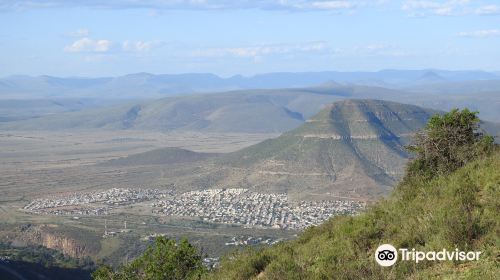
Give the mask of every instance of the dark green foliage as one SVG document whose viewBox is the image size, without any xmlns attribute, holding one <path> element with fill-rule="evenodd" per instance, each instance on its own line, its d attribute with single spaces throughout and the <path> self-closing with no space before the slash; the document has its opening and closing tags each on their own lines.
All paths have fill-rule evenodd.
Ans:
<svg viewBox="0 0 500 280">
<path fill-rule="evenodd" d="M 200 279 L 201 275 L 207 271 L 203 264 L 201 256 L 196 248 L 193 247 L 185 238 L 178 242 L 164 237 L 158 237 L 152 245 L 139 257 L 130 263 L 125 265 L 115 272 L 110 267 L 106 266 L 101 267 L 93 273 L 93 278 L 97 280 L 112 279 L 125 279 L 130 280 L 134 279 L 159 280 Z"/>
<path fill-rule="evenodd" d="M 111 267 L 107 265 L 102 265 L 104 266 L 100 266 L 96 271 L 95 270 L 92 274 L 93 279 L 99 280 L 112 279 L 118 279 L 117 275 L 115 273 Z"/>
<path fill-rule="evenodd" d="M 62 252 L 39 245 L 31 245 L 23 247 L 16 246 L 6 243 L 0 243 L 0 279 L 71 279 L 75 280 L 86 279 L 90 279 L 91 272 L 97 267 L 89 257 L 81 258 L 74 258 L 64 254 Z M 4 257 L 8 259 L 7 261 L 2 260 Z M 15 277 L 11 276 L 18 275 Z"/>
<path fill-rule="evenodd" d="M 412 176 L 417 173 L 428 176 L 433 176 L 437 174 L 446 174 L 459 168 L 478 157 L 487 154 L 491 152 L 493 145 L 493 137 L 484 135 L 479 130 L 479 119 L 477 116 L 478 112 L 472 112 L 467 109 L 460 110 L 455 109 L 443 115 L 435 114 L 429 121 L 424 130 L 415 137 L 414 145 L 410 146 L 409 150 L 416 153 L 416 159 L 408 166 L 408 175 Z"/>
<path fill-rule="evenodd" d="M 12 260 L 27 263 L 35 263 L 47 268 L 56 267 L 66 268 L 93 269 L 95 267 L 93 262 L 89 257 L 81 258 L 76 258 L 68 256 L 57 250 L 48 248 L 40 245 L 34 245 L 23 247 L 17 247 L 4 243 L 0 243 L 0 256 L 7 256 Z"/>
</svg>

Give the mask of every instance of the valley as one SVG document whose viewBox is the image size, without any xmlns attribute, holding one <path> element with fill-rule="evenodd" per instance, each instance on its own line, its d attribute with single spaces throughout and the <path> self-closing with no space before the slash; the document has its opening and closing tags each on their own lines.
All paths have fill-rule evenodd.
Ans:
<svg viewBox="0 0 500 280">
<path fill-rule="evenodd" d="M 65 210 L 67 215 L 45 214 L 22 210 L 33 200 L 54 197 L 104 191 L 114 187 L 147 189 L 160 188 L 164 191 L 175 189 L 182 192 L 183 188 L 175 188 L 175 178 L 169 176 L 171 167 L 160 164 L 149 164 L 134 160 L 132 164 L 123 165 L 116 161 L 131 155 L 167 147 L 176 147 L 189 149 L 200 152 L 215 154 L 234 151 L 278 135 L 272 134 L 251 134 L 225 133 L 215 134 L 186 133 L 116 132 L 91 131 L 81 132 L 34 132 L 2 131 L 0 141 L 2 148 L 0 159 L 0 198 L 0 242 L 14 242 L 19 245 L 38 244 L 53 248 L 75 257 L 91 256 L 95 259 L 108 259 L 109 263 L 118 264 L 142 251 L 147 243 L 142 240 L 148 236 L 162 234 L 176 238 L 186 236 L 205 248 L 211 256 L 218 256 L 233 247 L 223 245 L 234 237 L 248 235 L 257 238 L 290 238 L 296 233 L 292 230 L 285 232 L 273 229 L 254 229 L 250 230 L 230 225 L 221 225 L 204 222 L 195 218 L 153 216 L 150 204 L 139 203 L 131 208 L 127 206 L 112 211 L 105 216 L 100 215 L 101 211 L 81 205 L 79 209 Z M 109 231 L 120 233 L 103 238 L 106 223 Z M 120 232 L 125 220 L 127 224 L 128 232 Z M 128 244 L 132 247 L 120 248 L 120 244 Z M 46 205 L 37 207 L 47 211 Z"/>
<path fill-rule="evenodd" d="M 261 0 L 257 1 L 197 0 L 115 0 L 109 1 L 41 0 L 0 0 L 0 69 L 0 280 L 264 280 L 493 279 L 499 274 L 500 210 L 500 73 L 498 68 L 500 37 L 500 0 L 377 0 Z M 440 254 L 454 253 L 455 259 L 440 260 Z M 458 257 L 471 249 L 476 259 Z"/>
<path fill-rule="evenodd" d="M 402 175 L 408 156 L 404 146 L 410 143 L 410 138 L 438 111 L 389 101 L 352 99 L 323 105 L 327 98 L 316 104 L 318 112 L 294 125 L 291 130 L 280 134 L 271 129 L 228 132 L 206 131 L 160 131 L 132 129 L 22 130 L 1 130 L 0 143 L 3 149 L 0 153 L 0 241 L 24 245 L 40 244 L 78 258 L 90 256 L 96 261 L 102 260 L 117 265 L 139 254 L 153 236 L 186 237 L 206 254 L 207 261 L 212 262 L 233 248 L 235 240 L 243 238 L 255 246 L 268 245 L 275 241 L 291 239 L 299 232 L 312 225 L 317 225 L 336 215 L 355 215 L 381 197 L 386 196 Z M 245 126 L 246 113 L 256 111 L 253 107 L 246 111 L 231 111 Z M 243 98 L 267 102 L 279 96 L 259 97 L 252 93 Z M 201 115 L 195 111 L 183 116 L 183 120 L 195 120 Z M 264 115 L 270 121 L 280 123 L 280 114 Z M 213 120 L 213 126 L 227 125 L 226 117 Z M 280 112 L 284 108 L 276 105 L 270 112 Z M 496 131 L 497 126 L 491 123 L 488 129 Z M 55 114 L 62 122 L 68 119 L 58 117 L 67 113 Z"/>
</svg>

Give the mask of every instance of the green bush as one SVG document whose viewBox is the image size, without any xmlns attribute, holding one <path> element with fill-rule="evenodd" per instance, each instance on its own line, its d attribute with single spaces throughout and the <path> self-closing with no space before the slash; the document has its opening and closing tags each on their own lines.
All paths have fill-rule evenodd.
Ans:
<svg viewBox="0 0 500 280">
<path fill-rule="evenodd" d="M 442 115 L 437 114 L 432 117 L 423 131 L 417 134 L 414 140 L 414 144 L 408 147 L 410 151 L 416 152 L 416 157 L 409 165 L 407 173 L 410 176 L 418 174 L 429 176 L 433 176 L 437 174 L 447 174 L 461 167 L 479 157 L 489 154 L 492 150 L 494 141 L 493 137 L 484 135 L 479 129 L 479 119 L 476 112 L 472 112 L 467 109 L 460 110 L 454 109 L 449 112 Z"/>
<path fill-rule="evenodd" d="M 122 267 L 115 272 L 108 266 L 101 267 L 93 273 L 93 278 L 97 280 L 111 279 L 116 280 L 126 279 L 129 280 L 137 279 L 152 280 L 169 280 L 200 279 L 201 275 L 205 273 L 206 269 L 202 262 L 202 258 L 197 249 L 190 244 L 185 238 L 179 242 L 163 237 L 158 237 L 152 245 L 139 257 L 130 263 Z"/>
</svg>

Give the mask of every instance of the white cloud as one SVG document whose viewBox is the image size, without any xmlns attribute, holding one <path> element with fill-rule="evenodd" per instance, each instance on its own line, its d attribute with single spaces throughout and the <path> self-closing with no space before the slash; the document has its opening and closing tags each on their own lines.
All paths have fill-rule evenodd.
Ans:
<svg viewBox="0 0 500 280">
<path fill-rule="evenodd" d="M 476 9 L 476 14 L 483 15 L 491 15 L 500 14 L 500 6 L 496 5 L 484 5 L 486 6 L 482 6 Z"/>
<path fill-rule="evenodd" d="M 299 44 L 269 44 L 250 46 L 219 48 L 212 48 L 193 51 L 190 55 L 197 57 L 223 57 L 227 56 L 236 57 L 259 57 L 280 54 L 305 53 L 315 52 L 318 53 L 327 51 L 329 48 L 327 43 L 321 41 L 319 42 L 311 42 Z"/>
<path fill-rule="evenodd" d="M 395 46 L 383 43 L 371 43 L 369 44 L 361 45 L 357 45 L 352 47 L 342 48 L 337 48 L 333 50 L 333 55 L 339 57 L 400 57 L 412 55 L 412 52 L 407 51 Z"/>
<path fill-rule="evenodd" d="M 261 59 L 265 57 L 285 55 L 289 56 L 302 54 L 315 55 L 321 55 L 341 57 L 372 57 L 376 56 L 389 57 L 398 57 L 411 55 L 411 53 L 391 45 L 380 43 L 373 43 L 348 47 L 339 47 L 335 48 L 331 46 L 326 42 L 322 41 L 311 42 L 296 44 L 267 44 L 251 46 L 232 47 L 214 48 L 202 49 L 188 52 L 190 57 L 204 57 L 208 58 L 223 57 L 250 58 L 257 59 Z"/>
<path fill-rule="evenodd" d="M 443 16 L 450 16 L 457 15 L 466 14 L 470 8 L 469 5 L 472 2 L 469 0 L 454 0 L 440 1 L 418 0 L 405 0 L 402 5 L 402 10 L 406 11 L 412 16 L 425 16 L 430 14 L 434 15 Z"/>
<path fill-rule="evenodd" d="M 75 53 L 80 52 L 87 52 L 104 53 L 110 51 L 110 50 L 112 46 L 112 42 L 109 40 L 103 40 L 105 39 L 98 40 L 94 40 L 87 37 L 84 37 L 65 47 L 64 50 L 66 52 L 71 52 Z"/>
<path fill-rule="evenodd" d="M 500 36 L 500 29 L 491 29 L 489 30 L 480 30 L 468 32 L 462 32 L 458 33 L 458 36 L 462 37 L 479 38 L 498 37 Z"/>
<path fill-rule="evenodd" d="M 82 28 L 75 31 L 68 33 L 69 36 L 74 37 L 88 37 L 90 34 L 89 30 L 84 28 Z"/>
<path fill-rule="evenodd" d="M 354 1 L 314 1 L 309 3 L 305 3 L 297 5 L 297 8 L 313 9 L 324 10 L 330 10 L 349 9 L 354 8 L 355 4 L 354 5 Z"/>
<path fill-rule="evenodd" d="M 150 51 L 153 47 L 157 45 L 159 43 L 152 41 L 127 41 L 129 40 L 122 42 L 122 50 L 132 52 L 146 52 Z"/>
</svg>

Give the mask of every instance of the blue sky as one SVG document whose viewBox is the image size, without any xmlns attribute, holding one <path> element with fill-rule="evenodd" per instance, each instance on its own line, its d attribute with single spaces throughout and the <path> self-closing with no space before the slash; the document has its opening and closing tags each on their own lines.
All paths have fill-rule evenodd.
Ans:
<svg viewBox="0 0 500 280">
<path fill-rule="evenodd" d="M 111 76 L 139 72 L 166 73 L 208 72 L 226 76 L 237 74 L 250 75 L 261 73 L 283 71 L 315 71 L 332 70 L 345 71 L 393 69 L 414 69 L 433 68 L 457 70 L 464 69 L 500 70 L 500 0 L 410 0 L 406 1 L 376 0 L 369 1 L 357 0 L 248 0 L 244 1 L 232 0 L 116 0 L 98 1 L 54 0 L 18 1 L 0 0 L 0 76 L 19 74 L 69 76 Z"/>
</svg>

